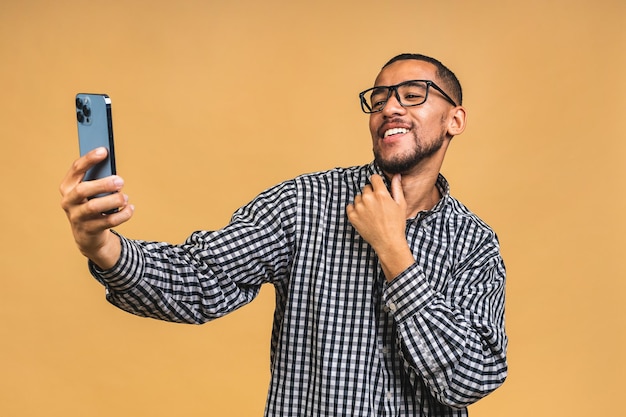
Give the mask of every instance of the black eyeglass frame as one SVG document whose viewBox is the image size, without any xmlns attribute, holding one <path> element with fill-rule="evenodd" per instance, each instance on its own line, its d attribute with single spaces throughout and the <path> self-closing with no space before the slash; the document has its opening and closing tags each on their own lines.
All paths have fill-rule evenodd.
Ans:
<svg viewBox="0 0 626 417">
<path fill-rule="evenodd" d="M 410 80 L 391 86 L 376 86 L 365 90 L 359 94 L 362 111 L 367 114 L 377 113 L 382 111 L 387 103 L 393 91 L 397 100 L 402 107 L 412 107 L 420 105 L 426 102 L 428 98 L 428 94 L 431 87 L 441 93 L 444 99 L 454 106 L 458 106 L 454 100 L 442 89 L 437 84 L 431 80 Z M 416 82 L 424 82 L 427 86 L 423 101 L 416 104 L 405 105 L 401 99 L 398 92 L 398 88 L 411 83 L 415 83 Z M 388 88 L 388 94 L 382 107 L 377 110 L 372 110 L 368 104 L 365 95 L 368 93 L 381 88 Z"/>
</svg>

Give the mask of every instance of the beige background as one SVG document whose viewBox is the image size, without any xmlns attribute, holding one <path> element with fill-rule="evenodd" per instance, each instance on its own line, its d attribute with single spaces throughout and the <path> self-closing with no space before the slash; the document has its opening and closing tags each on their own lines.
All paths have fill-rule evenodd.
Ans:
<svg viewBox="0 0 626 417">
<path fill-rule="evenodd" d="M 176 325 L 133 317 L 110 306 L 75 248 L 59 201 L 58 184 L 78 152 L 73 101 L 76 92 L 107 92 L 112 98 L 119 171 L 137 208 L 134 219 L 119 230 L 130 237 L 181 242 L 192 230 L 222 227 L 233 211 L 268 186 L 301 173 L 370 162 L 371 155 L 366 116 L 360 113 L 356 93 L 370 86 L 382 63 L 399 52 L 420 52 L 438 57 L 455 71 L 465 87 L 469 124 L 465 134 L 454 139 L 444 170 L 456 195 L 498 231 L 508 269 L 507 324 L 510 341 L 510 378 L 500 390 L 471 408 L 473 417 L 599 416 L 622 410 L 625 370 L 624 235 L 626 231 L 624 116 L 626 108 L 626 3 L 619 0 L 559 1 L 289 1 L 285 0 L 181 1 L 26 1 L 0 3 L 0 148 L 2 235 L 0 242 L 0 416 L 261 416 L 268 379 L 269 334 L 273 302 L 272 288 L 264 288 L 257 301 L 223 319 L 203 326 Z"/>
</svg>

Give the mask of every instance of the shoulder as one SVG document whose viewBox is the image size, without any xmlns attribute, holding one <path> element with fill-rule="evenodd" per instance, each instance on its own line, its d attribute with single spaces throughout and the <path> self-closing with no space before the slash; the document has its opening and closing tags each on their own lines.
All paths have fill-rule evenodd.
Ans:
<svg viewBox="0 0 626 417">
<path fill-rule="evenodd" d="M 371 164 L 363 165 L 347 167 L 337 167 L 327 170 L 320 171 L 302 174 L 295 178 L 295 181 L 315 181 L 317 180 L 349 178 L 371 175 L 373 173 Z"/>
<path fill-rule="evenodd" d="M 348 195 L 354 193 L 350 190 L 360 190 L 365 184 L 371 173 L 370 165 L 348 167 L 339 167 L 327 170 L 302 174 L 294 178 L 281 182 L 262 191 L 245 207 L 270 207 L 275 206 L 288 207 L 297 205 L 299 201 L 307 200 L 308 201 L 325 199 L 332 195 Z"/>
<path fill-rule="evenodd" d="M 447 199 L 445 206 L 445 209 L 453 220 L 460 222 L 468 222 L 481 229 L 492 230 L 490 226 L 487 223 L 460 201 L 454 197 L 448 194 Z"/>
<path fill-rule="evenodd" d="M 498 238 L 493 228 L 475 213 L 453 196 L 447 195 L 444 199 L 441 209 L 440 218 L 440 225 L 446 232 L 453 241 L 467 248 L 484 245 L 499 247 Z"/>
<path fill-rule="evenodd" d="M 332 169 L 304 174 L 300 175 L 291 181 L 299 192 L 316 191 L 321 192 L 325 191 L 351 190 L 356 189 L 360 190 L 368 181 L 369 177 L 374 173 L 371 165 L 365 165 L 346 167 L 337 167 Z"/>
</svg>

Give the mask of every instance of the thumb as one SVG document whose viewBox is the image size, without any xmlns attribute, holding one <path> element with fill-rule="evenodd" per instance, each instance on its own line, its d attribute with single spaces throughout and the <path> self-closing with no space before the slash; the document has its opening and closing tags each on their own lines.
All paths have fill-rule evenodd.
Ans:
<svg viewBox="0 0 626 417">
<path fill-rule="evenodd" d="M 404 192 L 402 186 L 401 178 L 401 174 L 396 174 L 392 177 L 391 184 L 391 194 L 394 201 L 400 205 L 404 205 L 406 204 L 404 196 Z"/>
</svg>

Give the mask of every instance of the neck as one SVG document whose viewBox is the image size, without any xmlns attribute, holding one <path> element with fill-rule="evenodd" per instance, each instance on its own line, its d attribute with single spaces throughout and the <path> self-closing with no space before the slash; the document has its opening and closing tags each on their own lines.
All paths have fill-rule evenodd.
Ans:
<svg viewBox="0 0 626 417">
<path fill-rule="evenodd" d="M 442 197 L 436 185 L 439 173 L 443 162 L 443 158 L 445 154 L 445 149 L 442 150 L 427 160 L 408 171 L 402 173 L 402 186 L 405 200 L 407 204 L 407 219 L 415 217 L 421 211 L 426 211 L 430 210 L 439 202 Z M 393 175 L 385 174 L 390 180 Z"/>
<path fill-rule="evenodd" d="M 438 170 L 435 172 L 423 173 L 419 175 L 406 174 L 402 176 L 402 186 L 407 206 L 407 218 L 413 218 L 421 211 L 426 211 L 430 210 L 439 202 L 442 197 L 436 185 L 439 173 Z"/>
</svg>

